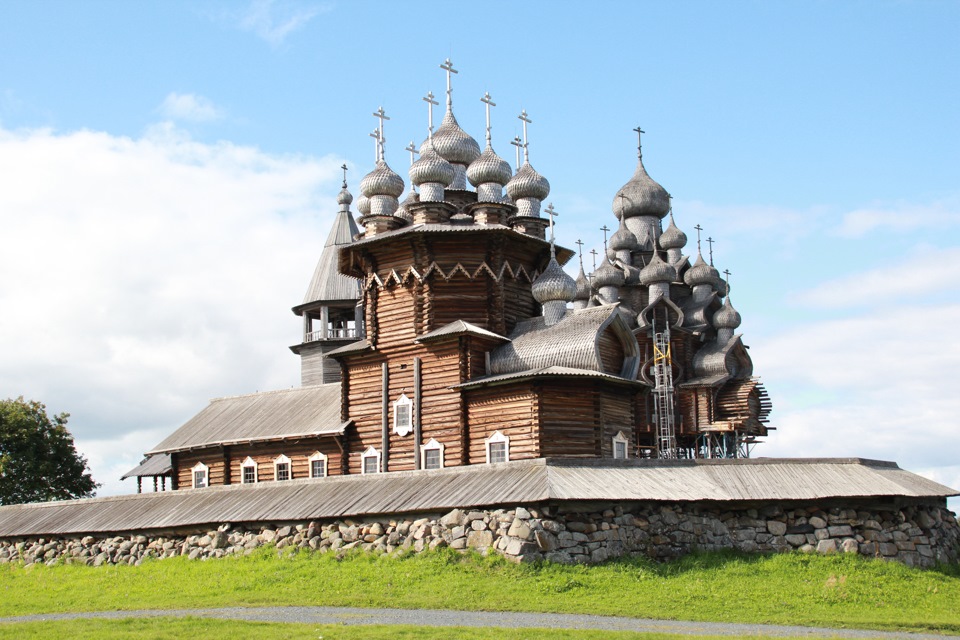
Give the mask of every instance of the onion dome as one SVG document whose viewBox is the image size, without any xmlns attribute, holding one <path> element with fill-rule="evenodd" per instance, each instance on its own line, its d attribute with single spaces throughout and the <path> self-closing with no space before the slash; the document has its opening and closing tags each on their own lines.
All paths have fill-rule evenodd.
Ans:
<svg viewBox="0 0 960 640">
<path fill-rule="evenodd" d="M 369 215 L 371 208 L 371 203 L 370 199 L 366 196 L 361 194 L 357 201 L 357 211 L 363 216 Z"/>
<path fill-rule="evenodd" d="M 435 183 L 449 186 L 454 178 L 454 170 L 450 163 L 437 153 L 434 145 L 430 144 L 428 139 L 426 147 L 419 158 L 412 164 L 409 170 L 409 175 L 412 182 L 417 186 L 427 183 Z"/>
<path fill-rule="evenodd" d="M 412 222 L 413 218 L 412 214 L 409 212 L 408 207 L 419 202 L 419 195 L 411 189 L 408 194 L 407 198 L 401 203 L 394 215 L 408 222 Z"/>
<path fill-rule="evenodd" d="M 621 218 L 620 226 L 611 238 L 609 244 L 609 250 L 614 252 L 627 250 L 634 251 L 640 248 L 638 240 L 634 233 L 627 229 Z"/>
<path fill-rule="evenodd" d="M 514 202 L 522 198 L 530 198 L 543 201 L 549 194 L 550 190 L 549 181 L 533 169 L 529 162 L 525 162 L 517 172 L 507 183 L 505 187 L 508 194 Z"/>
<path fill-rule="evenodd" d="M 336 198 L 337 205 L 349 205 L 353 202 L 353 198 L 352 194 L 348 191 L 345 184 Z"/>
<path fill-rule="evenodd" d="M 482 184 L 491 183 L 506 185 L 511 179 L 513 174 L 510 165 L 493 151 L 492 147 L 488 145 L 480 156 L 470 164 L 467 170 L 467 177 L 472 185 L 476 187 Z"/>
<path fill-rule="evenodd" d="M 604 260 L 602 265 L 593 273 L 593 287 L 597 289 L 607 286 L 622 286 L 625 282 L 625 276 L 623 272 L 608 261 Z"/>
<path fill-rule="evenodd" d="M 742 320 L 741 316 L 733 307 L 728 296 L 723 305 L 713 316 L 713 326 L 717 328 L 737 329 L 740 325 Z"/>
<path fill-rule="evenodd" d="M 361 181 L 360 188 L 363 195 L 369 198 L 376 196 L 388 196 L 394 198 L 398 198 L 404 192 L 404 183 L 401 177 L 391 169 L 384 160 L 378 160 L 374 170 L 367 174 Z"/>
<path fill-rule="evenodd" d="M 652 259 L 640 272 L 639 276 L 641 284 L 650 285 L 658 283 L 669 283 L 677 280 L 677 273 L 675 267 L 669 263 L 661 259 L 658 252 L 654 250 Z"/>
<path fill-rule="evenodd" d="M 636 170 L 632 178 L 617 192 L 613 202 L 613 211 L 617 218 L 628 218 L 638 216 L 650 216 L 662 219 L 667 215 L 670 209 L 670 197 L 666 190 L 649 176 L 646 171 L 641 158 L 638 162 Z"/>
<path fill-rule="evenodd" d="M 433 144 L 441 157 L 449 162 L 468 166 L 480 156 L 479 144 L 461 128 L 448 105 L 448 108 L 441 124 L 433 136 Z"/>
<path fill-rule="evenodd" d="M 700 285 L 710 285 L 715 289 L 722 282 L 716 269 L 704 261 L 702 254 L 698 253 L 698 257 L 694 264 L 684 275 L 684 282 L 689 286 L 694 287 Z"/>
<path fill-rule="evenodd" d="M 589 300 L 591 293 L 591 286 L 590 281 L 586 276 L 581 264 L 578 276 L 575 281 L 576 291 L 574 298 L 576 300 Z"/>
<path fill-rule="evenodd" d="M 535 300 L 541 304 L 554 301 L 561 301 L 565 302 L 573 300 L 577 292 L 577 285 L 572 277 L 562 269 L 553 255 L 547 267 L 532 284 L 532 294 Z"/>
<path fill-rule="evenodd" d="M 670 219 L 670 223 L 668 227 L 661 235 L 659 241 L 660 246 L 665 250 L 672 249 L 681 249 L 686 245 L 687 237 L 684 232 L 677 228 L 671 214 Z"/>
</svg>

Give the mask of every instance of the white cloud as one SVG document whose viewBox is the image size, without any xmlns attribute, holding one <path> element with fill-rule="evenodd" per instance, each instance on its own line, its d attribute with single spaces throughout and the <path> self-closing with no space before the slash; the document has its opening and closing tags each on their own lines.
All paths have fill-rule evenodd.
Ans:
<svg viewBox="0 0 960 640">
<path fill-rule="evenodd" d="M 208 122 L 219 120 L 224 117 L 224 112 L 205 97 L 192 94 L 181 94 L 174 92 L 168 94 L 159 108 L 160 114 L 165 118 L 177 121 Z"/>
<path fill-rule="evenodd" d="M 247 8 L 236 17 L 236 24 L 243 30 L 253 33 L 273 46 L 280 46 L 289 34 L 304 26 L 317 15 L 332 10 L 331 6 L 327 4 L 306 6 L 273 0 L 253 0 Z"/>
<path fill-rule="evenodd" d="M 844 237 L 859 237 L 875 230 L 883 230 L 897 232 L 911 231 L 923 228 L 941 229 L 960 224 L 960 197 L 952 196 L 929 204 L 905 203 L 858 208 L 843 215 L 842 223 L 835 231 L 836 235 Z"/>
<path fill-rule="evenodd" d="M 149 447 L 204 406 L 210 397 L 298 385 L 298 362 L 286 347 L 298 341 L 300 324 L 288 309 L 300 302 L 332 220 L 342 159 L 272 155 L 227 143 L 199 144 L 168 123 L 135 140 L 92 131 L 58 134 L 48 130 L 10 132 L 0 128 L 0 212 L 4 240 L 0 258 L 0 397 L 23 396 L 44 401 L 52 412 L 71 412 L 69 425 L 81 446 L 92 442 L 95 479 L 110 481 L 119 466 L 132 467 Z"/>
</svg>

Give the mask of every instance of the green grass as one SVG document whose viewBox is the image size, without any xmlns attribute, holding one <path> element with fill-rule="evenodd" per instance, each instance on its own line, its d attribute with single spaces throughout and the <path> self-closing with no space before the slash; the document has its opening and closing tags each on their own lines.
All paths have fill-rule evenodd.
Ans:
<svg viewBox="0 0 960 640">
<path fill-rule="evenodd" d="M 195 618 L 152 618 L 148 619 L 88 620 L 0 624 L 0 640 L 27 640 L 55 638 L 70 638 L 74 640 L 179 640 L 185 638 L 202 638 L 206 640 L 235 640 L 249 638 L 283 638 L 287 640 L 448 640 L 528 640 L 532 638 L 548 638 L 559 640 L 689 640 L 690 636 L 684 635 L 605 631 L 538 629 L 469 628 L 465 627 L 441 628 L 406 626 L 360 625 L 327 625 L 225 621 Z M 697 636 L 702 640 L 729 640 L 731 636 Z"/>
<path fill-rule="evenodd" d="M 72 611 L 299 605 L 561 612 L 704 621 L 747 622 L 960 633 L 960 569 L 917 570 L 855 556 L 697 554 L 663 565 L 638 558 L 613 561 L 600 566 L 516 565 L 497 557 L 484 558 L 447 551 L 401 557 L 356 554 L 338 560 L 334 554 L 300 553 L 281 555 L 269 547 L 249 556 L 199 562 L 176 558 L 130 566 L 89 567 L 76 565 L 0 567 L 0 616 Z"/>
</svg>

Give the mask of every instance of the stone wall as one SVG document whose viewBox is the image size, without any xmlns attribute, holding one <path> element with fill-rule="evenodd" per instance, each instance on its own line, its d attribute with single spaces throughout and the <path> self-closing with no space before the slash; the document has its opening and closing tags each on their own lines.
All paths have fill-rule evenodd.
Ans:
<svg viewBox="0 0 960 640">
<path fill-rule="evenodd" d="M 585 505 L 568 503 L 475 510 L 455 510 L 442 514 L 296 523 L 224 524 L 214 529 L 173 533 L 137 533 L 122 535 L 0 540 L 0 562 L 44 563 L 75 562 L 98 566 L 104 564 L 139 564 L 146 559 L 185 556 L 196 560 L 251 552 L 262 545 L 273 544 L 278 549 L 298 548 L 343 553 L 354 549 L 386 553 L 401 551 L 417 552 L 440 547 L 500 554 L 517 561 L 545 560 L 562 563 L 594 563 L 625 554 L 643 554 L 663 561 L 697 550 L 736 549 L 747 552 L 855 553 L 925 567 L 956 562 L 960 556 L 960 528 L 953 513 L 940 506 L 919 504 L 900 507 L 844 508 L 819 505 L 740 507 L 710 505 L 608 504 Z"/>
</svg>

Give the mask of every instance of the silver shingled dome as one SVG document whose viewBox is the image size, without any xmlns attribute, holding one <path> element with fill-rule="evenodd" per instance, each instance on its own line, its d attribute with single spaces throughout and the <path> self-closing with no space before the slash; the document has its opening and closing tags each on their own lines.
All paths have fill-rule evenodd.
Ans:
<svg viewBox="0 0 960 640">
<path fill-rule="evenodd" d="M 661 234 L 659 242 L 660 246 L 664 249 L 681 249 L 687 244 L 687 235 L 677 228 L 671 214 L 670 223 L 667 229 Z"/>
<path fill-rule="evenodd" d="M 607 286 L 622 286 L 625 282 L 625 276 L 622 270 L 618 269 L 608 261 L 604 260 L 602 265 L 594 272 L 592 282 L 593 288 L 598 289 Z"/>
<path fill-rule="evenodd" d="M 384 160 L 378 160 L 375 168 L 362 179 L 360 186 L 361 191 L 363 195 L 369 198 L 378 195 L 396 198 L 403 194 L 404 188 L 404 183 L 401 177 L 391 169 Z"/>
<path fill-rule="evenodd" d="M 639 159 L 636 170 L 633 176 L 615 195 L 613 203 L 613 211 L 617 218 L 641 216 L 664 218 L 670 210 L 670 198 L 666 190 L 649 176 L 643 164 L 642 159 Z"/>
<path fill-rule="evenodd" d="M 625 250 L 634 251 L 640 248 L 638 240 L 634 233 L 627 229 L 622 219 L 619 227 L 610 240 L 608 248 L 614 252 Z"/>
<path fill-rule="evenodd" d="M 412 222 L 413 218 L 412 214 L 408 211 L 408 207 L 419 202 L 419 195 L 415 192 L 411 190 L 408 195 L 400 205 L 394 215 L 408 222 Z"/>
<path fill-rule="evenodd" d="M 412 164 L 409 170 L 409 175 L 412 182 L 417 186 L 427 183 L 439 183 L 446 187 L 450 185 L 454 178 L 454 170 L 450 163 L 437 153 L 434 146 L 428 143 L 419 158 Z"/>
<path fill-rule="evenodd" d="M 371 203 L 370 199 L 366 196 L 361 194 L 361 195 L 357 200 L 356 206 L 357 210 L 361 215 L 365 216 L 370 214 L 371 207 Z"/>
<path fill-rule="evenodd" d="M 639 277 L 641 284 L 648 285 L 659 283 L 668 283 L 677 280 L 677 275 L 675 267 L 667 262 L 661 259 L 658 252 L 654 250 L 652 260 L 640 271 Z"/>
<path fill-rule="evenodd" d="M 733 307 L 729 297 L 727 297 L 723 305 L 714 315 L 712 321 L 715 328 L 724 328 L 735 329 L 740 326 L 742 319 L 740 314 Z"/>
<path fill-rule="evenodd" d="M 567 302 L 573 300 L 577 292 L 577 286 L 573 278 L 564 271 L 553 256 L 547 267 L 532 284 L 532 296 L 541 304 L 553 301 L 563 301 Z"/>
<path fill-rule="evenodd" d="M 345 185 L 338 194 L 336 201 L 338 205 L 348 205 L 353 202 L 353 198 L 352 194 L 348 191 Z"/>
<path fill-rule="evenodd" d="M 506 184 L 505 189 L 512 200 L 516 201 L 521 198 L 531 198 L 543 201 L 549 195 L 550 189 L 549 182 L 543 176 L 536 172 L 528 162 L 525 162 L 511 179 Z"/>
<path fill-rule="evenodd" d="M 706 263 L 702 256 L 702 254 L 698 253 L 697 259 L 692 267 L 688 269 L 684 275 L 684 282 L 691 287 L 707 284 L 716 289 L 722 281 L 719 276 L 719 272 L 713 267 Z"/>
<path fill-rule="evenodd" d="M 480 149 L 478 143 L 461 128 L 449 107 L 439 127 L 433 135 L 433 143 L 440 156 L 449 162 L 468 166 L 480 156 Z"/>
<path fill-rule="evenodd" d="M 581 265 L 579 273 L 575 281 L 576 287 L 576 293 L 574 299 L 577 300 L 589 300 L 591 293 L 591 285 L 589 280 L 585 274 L 582 266 Z"/>
<path fill-rule="evenodd" d="M 498 156 L 491 147 L 487 146 L 481 155 L 473 162 L 469 166 L 467 170 L 467 178 L 474 187 L 487 183 L 493 183 L 501 185 L 507 184 L 513 176 L 510 164 Z"/>
</svg>

